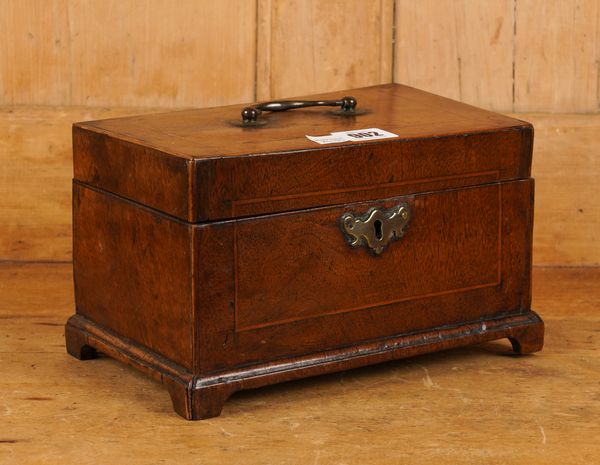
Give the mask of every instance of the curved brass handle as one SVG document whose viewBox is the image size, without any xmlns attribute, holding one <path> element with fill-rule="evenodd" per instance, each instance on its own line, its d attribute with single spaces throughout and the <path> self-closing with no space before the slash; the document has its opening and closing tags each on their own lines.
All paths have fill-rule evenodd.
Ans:
<svg viewBox="0 0 600 465">
<path fill-rule="evenodd" d="M 363 215 L 356 217 L 351 213 L 345 213 L 340 219 L 341 226 L 342 230 L 345 235 L 350 246 L 354 247 L 365 246 L 377 254 L 381 254 L 387 245 L 391 242 L 400 238 L 404 235 L 406 227 L 411 219 L 411 214 L 407 203 L 402 203 L 387 210 L 376 208 L 371 208 Z"/>
<path fill-rule="evenodd" d="M 338 100 L 301 101 L 287 100 L 277 101 L 273 101 L 257 104 L 244 108 L 241 112 L 242 120 L 243 124 L 248 125 L 255 124 L 263 111 L 279 112 L 293 109 L 317 106 L 340 106 L 340 114 L 346 114 L 351 115 L 355 114 L 357 102 L 355 98 L 350 96 L 346 96 Z"/>
</svg>

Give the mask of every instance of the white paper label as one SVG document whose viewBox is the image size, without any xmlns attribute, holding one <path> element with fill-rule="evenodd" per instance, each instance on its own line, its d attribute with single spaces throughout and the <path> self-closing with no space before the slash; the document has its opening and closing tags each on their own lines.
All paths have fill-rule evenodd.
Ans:
<svg viewBox="0 0 600 465">
<path fill-rule="evenodd" d="M 308 139 L 319 144 L 326 144 L 339 143 L 351 141 L 364 141 L 384 139 L 398 137 L 398 135 L 392 133 L 378 128 L 369 128 L 367 129 L 360 129 L 348 131 L 334 132 L 328 135 L 322 136 L 313 136 L 305 135 Z"/>
</svg>

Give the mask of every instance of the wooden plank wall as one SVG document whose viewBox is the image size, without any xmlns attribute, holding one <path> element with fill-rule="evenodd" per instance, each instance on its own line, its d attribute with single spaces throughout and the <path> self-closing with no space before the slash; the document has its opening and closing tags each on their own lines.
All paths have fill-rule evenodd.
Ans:
<svg viewBox="0 0 600 465">
<path fill-rule="evenodd" d="M 256 6 L 254 0 L 215 1 L 211 0 L 63 0 L 0 0 L 0 44 L 4 45 L 0 53 L 0 104 L 162 107 L 195 106 L 215 106 L 237 101 L 252 100 L 254 95 L 255 31 Z"/>
<path fill-rule="evenodd" d="M 536 178 L 536 204 L 534 238 L 534 263 L 548 265 L 600 265 L 600 53 L 600 0 L 396 0 L 394 80 L 492 110 L 508 113 L 534 123 L 536 129 L 533 174 Z"/>
<path fill-rule="evenodd" d="M 0 261 L 70 261 L 70 183 L 71 173 L 70 126 L 73 121 L 136 113 L 161 108 L 203 107 L 284 97 L 395 81 L 425 89 L 465 102 L 533 121 L 536 127 L 534 174 L 537 179 L 537 195 L 534 262 L 551 265 L 600 265 L 600 0 L 219 0 L 0 0 Z"/>
</svg>

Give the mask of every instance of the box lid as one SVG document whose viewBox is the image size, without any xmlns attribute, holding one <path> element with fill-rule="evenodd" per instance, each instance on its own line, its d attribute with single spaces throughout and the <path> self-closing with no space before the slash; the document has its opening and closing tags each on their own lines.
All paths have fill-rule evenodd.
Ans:
<svg viewBox="0 0 600 465">
<path fill-rule="evenodd" d="M 388 197 L 426 191 L 530 177 L 533 131 L 531 124 L 398 84 L 389 84 L 304 97 L 308 99 L 336 99 L 349 94 L 358 100 L 357 109 L 367 109 L 366 114 L 340 117 L 321 107 L 263 114 L 269 123 L 258 127 L 240 127 L 230 123 L 238 119 L 243 105 L 162 113 L 78 123 L 73 128 L 75 180 L 113 193 L 190 222 L 211 221 Z M 321 145 L 305 137 L 374 128 L 393 133 L 397 137 L 375 140 L 359 140 Z"/>
</svg>

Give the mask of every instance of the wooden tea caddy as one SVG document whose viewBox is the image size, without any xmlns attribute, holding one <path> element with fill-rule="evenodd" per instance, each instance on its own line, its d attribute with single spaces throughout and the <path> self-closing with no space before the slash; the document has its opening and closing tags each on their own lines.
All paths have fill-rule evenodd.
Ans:
<svg viewBox="0 0 600 465">
<path fill-rule="evenodd" d="M 534 184 L 530 176 L 533 135 L 532 125 L 401 85 L 390 84 L 309 97 L 314 105 L 339 104 L 341 109 L 305 108 L 283 113 L 265 111 L 307 106 L 299 102 L 270 104 L 244 109 L 244 122 L 238 119 L 242 106 L 172 112 L 80 123 L 73 126 L 74 165 L 73 202 L 76 313 L 66 324 L 67 351 L 78 359 L 90 359 L 99 350 L 144 372 L 167 386 L 177 413 L 190 420 L 218 416 L 227 397 L 235 391 L 392 360 L 413 355 L 508 337 L 517 353 L 535 352 L 543 347 L 544 323 L 531 309 L 531 264 Z M 306 138 L 344 131 L 355 134 L 382 130 L 397 135 L 373 140 L 371 136 L 322 145 Z M 354 97 L 326 102 L 346 94 Z"/>
</svg>

